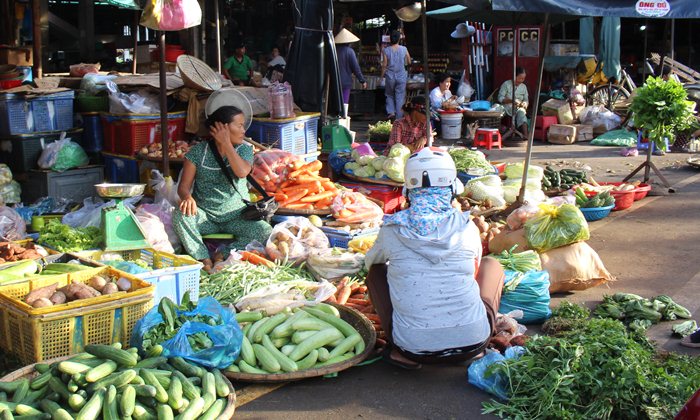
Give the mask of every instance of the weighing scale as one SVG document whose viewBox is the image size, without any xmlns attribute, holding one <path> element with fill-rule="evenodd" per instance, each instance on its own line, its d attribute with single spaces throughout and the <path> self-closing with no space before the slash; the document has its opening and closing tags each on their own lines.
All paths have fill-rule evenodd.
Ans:
<svg viewBox="0 0 700 420">
<path fill-rule="evenodd" d="M 101 216 L 101 226 L 104 236 L 104 251 L 121 251 L 148 248 L 150 247 L 142 227 L 133 213 L 123 202 L 124 199 L 144 194 L 145 184 L 114 184 L 104 183 L 95 185 L 95 187 L 99 196 L 107 199 L 114 200 L 115 205 L 103 208 Z"/>
</svg>

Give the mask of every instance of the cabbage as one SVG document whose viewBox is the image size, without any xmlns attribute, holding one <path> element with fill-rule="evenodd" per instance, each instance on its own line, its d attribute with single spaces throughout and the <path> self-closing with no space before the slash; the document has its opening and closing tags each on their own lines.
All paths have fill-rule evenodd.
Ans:
<svg viewBox="0 0 700 420">
<path fill-rule="evenodd" d="M 497 175 L 486 175 L 488 176 L 484 176 L 472 179 L 468 181 L 468 184 L 475 182 L 480 182 L 484 184 L 485 185 L 495 187 L 500 187 L 502 184 L 500 177 Z"/>
<path fill-rule="evenodd" d="M 402 158 L 405 162 L 411 154 L 410 149 L 403 144 L 397 143 L 392 146 L 388 155 L 389 158 L 393 158 L 398 157 Z M 401 177 L 403 180 L 403 173 Z"/>
<path fill-rule="evenodd" d="M 373 167 L 369 166 L 363 166 L 353 171 L 354 175 L 358 176 L 359 177 L 368 178 L 372 177 L 375 173 L 375 171 Z"/>
<path fill-rule="evenodd" d="M 371 164 L 373 159 L 374 159 L 374 156 L 370 155 L 365 155 L 361 156 L 357 159 L 356 160 L 357 163 L 363 166 L 366 166 Z"/>
<path fill-rule="evenodd" d="M 506 202 L 504 198 L 504 192 L 502 186 L 490 186 L 478 181 L 473 180 L 468 183 L 465 190 L 474 200 L 481 202 L 488 200 L 491 202 L 494 207 L 500 207 L 505 206 Z"/>
<path fill-rule="evenodd" d="M 362 166 L 355 162 L 348 162 L 344 165 L 344 169 L 347 170 L 354 171 L 360 168 Z"/>
<path fill-rule="evenodd" d="M 376 172 L 374 176 L 375 178 L 380 179 L 386 177 L 386 173 L 382 170 L 380 170 Z"/>
<path fill-rule="evenodd" d="M 513 163 L 507 165 L 505 169 L 505 174 L 508 179 L 518 178 L 522 178 L 524 167 L 524 163 Z M 543 178 L 544 172 L 543 168 L 535 165 L 530 165 L 528 171 L 528 178 L 535 179 L 539 181 Z"/>
<path fill-rule="evenodd" d="M 397 182 L 404 182 L 404 174 L 405 162 L 402 157 L 391 157 L 386 159 L 383 166 L 383 170 L 390 179 Z M 393 146 L 392 149 L 393 152 Z"/>
<path fill-rule="evenodd" d="M 360 157 L 359 152 L 355 149 L 353 149 L 351 153 L 351 157 L 354 161 L 358 161 Z"/>
<path fill-rule="evenodd" d="M 382 170 L 384 162 L 387 158 L 383 156 L 378 156 L 373 159 L 371 163 L 375 170 L 379 171 Z"/>
<path fill-rule="evenodd" d="M 366 171 L 369 175 L 370 177 L 374 177 L 376 172 L 377 172 L 373 166 L 372 165 L 368 165 L 364 167 Z"/>
<path fill-rule="evenodd" d="M 526 190 L 535 190 L 542 189 L 542 185 L 540 180 L 528 177 L 526 184 Z M 515 179 L 508 179 L 504 181 L 503 186 L 511 186 L 515 187 L 520 188 L 522 184 L 522 178 L 517 178 Z"/>
</svg>

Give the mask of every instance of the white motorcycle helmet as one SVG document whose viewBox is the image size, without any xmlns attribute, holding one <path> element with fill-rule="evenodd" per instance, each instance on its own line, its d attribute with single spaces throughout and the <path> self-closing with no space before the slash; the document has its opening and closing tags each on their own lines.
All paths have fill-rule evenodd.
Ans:
<svg viewBox="0 0 700 420">
<path fill-rule="evenodd" d="M 461 195 L 464 191 L 464 186 L 461 181 L 457 178 L 457 171 L 453 160 L 447 151 L 437 148 L 426 147 L 418 152 L 411 155 L 406 162 L 405 171 L 405 183 L 403 191 L 405 197 L 409 189 L 432 187 L 451 187 L 454 196 Z"/>
</svg>

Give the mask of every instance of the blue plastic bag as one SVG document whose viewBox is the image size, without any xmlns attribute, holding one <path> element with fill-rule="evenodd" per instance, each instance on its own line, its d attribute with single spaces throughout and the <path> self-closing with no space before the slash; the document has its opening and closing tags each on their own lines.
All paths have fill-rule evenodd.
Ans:
<svg viewBox="0 0 700 420">
<path fill-rule="evenodd" d="M 177 312 L 186 315 L 206 315 L 221 319 L 222 324 L 214 326 L 199 322 L 187 322 L 181 327 L 176 335 L 167 341 L 160 343 L 163 348 L 162 357 L 181 357 L 187 360 L 209 368 L 215 368 L 224 369 L 231 365 L 238 357 L 242 341 L 242 332 L 237 322 L 233 311 L 224 307 L 211 297 L 204 297 L 199 300 L 195 309 L 189 312 Z M 152 328 L 161 323 L 163 319 L 156 306 L 149 311 L 144 317 L 137 322 L 132 335 L 131 344 L 141 349 L 143 336 Z M 211 348 L 197 352 L 192 350 L 187 337 L 200 332 L 205 332 L 214 344 Z"/>
<path fill-rule="evenodd" d="M 505 356 L 497 351 L 490 351 L 482 358 L 471 363 L 468 369 L 468 382 L 476 387 L 489 393 L 503 400 L 508 399 L 506 378 L 502 375 L 497 373 L 487 374 L 488 368 L 495 363 L 499 363 L 511 358 L 519 358 L 525 351 L 523 347 L 519 346 L 514 346 L 506 349 Z"/>
<path fill-rule="evenodd" d="M 522 273 L 506 270 L 505 273 L 504 289 L 500 303 L 499 312 L 504 314 L 514 310 L 519 309 L 523 311 L 524 317 L 517 321 L 523 324 L 539 323 L 544 321 L 551 316 L 549 287 L 550 285 L 548 271 L 530 271 L 526 273 Z"/>
</svg>

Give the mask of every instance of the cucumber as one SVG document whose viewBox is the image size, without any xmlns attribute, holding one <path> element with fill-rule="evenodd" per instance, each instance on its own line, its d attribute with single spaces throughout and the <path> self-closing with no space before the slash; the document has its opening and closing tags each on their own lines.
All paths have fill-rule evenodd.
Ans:
<svg viewBox="0 0 700 420">
<path fill-rule="evenodd" d="M 178 418 L 180 420 L 193 420 L 199 417 L 202 413 L 205 402 L 203 398 L 201 397 L 190 402 L 190 403 L 186 410 L 182 412 Z"/>
<path fill-rule="evenodd" d="M 36 363 L 34 367 L 35 370 L 41 374 L 42 374 L 46 372 L 50 369 L 50 365 L 49 365 L 45 363 Z"/>
<path fill-rule="evenodd" d="M 254 342 L 253 337 L 257 329 L 269 319 L 270 318 L 262 318 L 251 325 L 246 333 L 246 337 L 250 340 L 251 344 Z"/>
<path fill-rule="evenodd" d="M 326 303 L 320 303 L 312 307 L 315 309 L 317 309 L 335 317 L 340 318 L 340 313 L 338 309 L 334 306 Z"/>
<path fill-rule="evenodd" d="M 335 328 L 320 331 L 298 344 L 294 351 L 289 356 L 290 359 L 294 361 L 298 361 L 306 356 L 313 350 L 343 338 L 343 334 Z M 333 318 L 331 315 L 323 314 L 328 317 Z M 257 349 L 256 354 L 257 356 Z"/>
<path fill-rule="evenodd" d="M 167 363 L 167 358 L 160 356 L 155 357 L 151 357 L 141 360 L 133 367 L 138 368 L 146 368 L 150 369 L 157 368 L 161 366 L 165 363 Z"/>
<path fill-rule="evenodd" d="M 335 364 L 340 363 L 351 358 L 355 356 L 355 354 L 351 352 L 352 353 L 346 353 L 343 355 L 335 357 L 330 359 L 325 362 L 318 363 L 313 367 L 322 367 Z"/>
<path fill-rule="evenodd" d="M 92 368 L 85 364 L 77 362 L 67 361 L 63 361 L 58 364 L 58 370 L 63 373 L 66 373 L 70 375 L 86 372 Z"/>
<path fill-rule="evenodd" d="M 298 344 L 318 332 L 319 331 L 313 330 L 309 330 L 307 331 L 298 331 L 294 333 L 291 340 L 293 344 Z"/>
<path fill-rule="evenodd" d="M 163 349 L 162 345 L 159 344 L 152 346 L 148 351 L 146 356 L 150 358 L 160 356 L 162 353 Z"/>
<path fill-rule="evenodd" d="M 328 323 L 320 320 L 312 316 L 310 317 L 300 319 L 293 323 L 293 329 L 296 331 L 308 331 L 313 330 L 318 331 L 333 327 Z M 333 315 L 327 315 L 332 316 Z"/>
<path fill-rule="evenodd" d="M 294 344 L 286 344 L 288 345 L 284 345 L 280 350 L 283 354 L 287 356 L 294 350 L 295 346 Z"/>
<path fill-rule="evenodd" d="M 168 394 L 166 390 L 160 383 L 153 373 L 146 369 L 142 369 L 140 375 L 148 385 L 154 386 L 156 389 L 156 394 L 155 398 L 158 402 L 163 403 L 168 403 Z"/>
<path fill-rule="evenodd" d="M 345 321 L 312 308 L 305 307 L 303 309 L 321 320 L 326 322 L 332 325 L 336 328 L 341 332 L 343 336 L 347 337 L 357 332 L 358 331 Z"/>
<path fill-rule="evenodd" d="M 173 378 L 178 378 L 181 383 L 183 391 L 183 396 L 189 400 L 193 400 L 200 397 L 201 393 L 200 389 L 192 384 L 182 373 L 178 371 L 173 371 Z"/>
<path fill-rule="evenodd" d="M 103 407 L 102 412 L 104 420 L 119 420 L 117 400 L 117 393 L 116 389 L 114 385 L 110 385 L 107 391 L 105 398 L 103 402 Z"/>
<path fill-rule="evenodd" d="M 359 333 L 357 333 L 348 337 L 347 337 L 331 351 L 330 350 L 329 359 L 333 359 L 346 353 L 357 344 L 363 341 L 363 340 Z"/>
<path fill-rule="evenodd" d="M 318 359 L 320 351 L 323 347 L 319 349 L 315 349 L 310 352 L 307 356 L 297 362 L 298 370 L 304 370 L 309 369 L 315 365 Z"/>
<path fill-rule="evenodd" d="M 253 344 L 253 348 L 258 361 L 258 365 L 266 371 L 270 373 L 275 373 L 280 371 L 281 367 L 278 361 L 274 357 L 266 348 L 261 345 L 256 343 L 257 344 Z"/>
<path fill-rule="evenodd" d="M 192 376 L 203 377 L 206 372 L 206 370 L 198 366 L 193 365 L 189 363 L 180 357 L 174 357 L 169 360 L 173 367 L 181 372 L 186 376 Z"/>
<path fill-rule="evenodd" d="M 52 375 L 50 371 L 45 371 L 45 372 L 33 378 L 30 383 L 30 388 L 34 390 L 45 387 L 48 383 L 48 382 Z"/>
<path fill-rule="evenodd" d="M 9 394 L 14 393 L 20 384 L 22 383 L 23 379 L 13 381 L 9 382 L 0 382 L 0 392 L 5 392 Z"/>
<path fill-rule="evenodd" d="M 236 364 L 232 364 L 225 369 L 225 370 L 229 372 L 231 372 L 240 373 L 240 369 Z"/>
<path fill-rule="evenodd" d="M 115 373 L 114 373 L 96 382 L 90 384 L 87 388 L 88 392 L 93 392 L 98 389 L 102 388 L 107 389 L 110 385 L 114 385 L 118 389 L 130 383 L 137 374 L 136 370 L 130 369 Z"/>
<path fill-rule="evenodd" d="M 62 399 L 67 400 L 72 394 L 67 387 L 59 378 L 55 377 L 51 377 L 48 384 L 51 390 L 52 390 L 60 395 Z"/>
<path fill-rule="evenodd" d="M 44 266 L 44 270 L 54 271 L 60 273 L 70 273 L 87 270 L 91 267 L 86 266 L 78 264 L 66 263 L 51 263 Z"/>
<path fill-rule="evenodd" d="M 291 316 L 286 319 L 283 323 L 274 328 L 270 334 L 270 338 L 274 339 L 286 337 L 290 337 L 294 333 L 293 324 L 298 320 L 305 317 L 309 317 L 310 315 L 303 311 L 298 311 Z"/>
<path fill-rule="evenodd" d="M 171 380 L 170 386 L 168 390 L 168 403 L 173 410 L 178 410 L 184 405 L 183 398 L 183 390 L 181 381 L 177 377 L 173 377 Z"/>
<path fill-rule="evenodd" d="M 156 394 L 156 388 L 150 385 L 128 385 L 134 388 L 136 395 L 144 397 L 147 397 L 154 398 Z"/>
<path fill-rule="evenodd" d="M 28 379 L 23 378 L 20 383 L 13 395 L 12 402 L 16 403 L 20 403 L 24 400 L 28 393 L 30 388 L 30 383 Z"/>
<path fill-rule="evenodd" d="M 117 367 L 117 363 L 111 360 L 109 360 L 104 363 L 96 367 L 92 368 L 85 373 L 85 380 L 91 383 L 103 378 L 116 371 Z"/>
<path fill-rule="evenodd" d="M 280 348 L 290 343 L 290 337 L 282 337 L 284 338 L 271 339 L 271 341 L 275 348 Z"/>
<path fill-rule="evenodd" d="M 200 411 L 204 412 L 210 408 L 212 404 L 216 401 L 217 397 L 216 390 L 216 380 L 214 374 L 208 371 L 203 378 L 202 387 L 202 397 L 204 400 L 204 405 Z"/>
<path fill-rule="evenodd" d="M 131 367 L 135 366 L 137 363 L 137 357 L 130 352 L 110 346 L 96 344 L 86 345 L 85 348 L 87 352 L 97 357 L 114 361 L 120 366 Z"/>
<path fill-rule="evenodd" d="M 52 419 L 55 420 L 74 420 L 74 418 L 69 412 L 62 408 L 61 408 L 56 411 L 52 413 Z"/>
<path fill-rule="evenodd" d="M 122 393 L 121 397 L 119 400 L 119 406 L 121 415 L 125 418 L 130 417 L 133 413 L 135 405 L 136 399 L 136 389 L 131 385 L 127 385 Z"/>
<path fill-rule="evenodd" d="M 74 420 L 96 420 L 101 412 L 102 407 L 105 395 L 105 389 L 98 389 L 83 407 L 78 414 Z"/>
<path fill-rule="evenodd" d="M 318 352 L 318 361 L 320 362 L 324 362 L 330 359 L 330 354 L 329 350 L 324 347 L 317 348 Z"/>
<path fill-rule="evenodd" d="M 157 414 L 158 420 L 173 420 L 174 418 L 174 414 L 172 409 L 170 406 L 163 404 L 159 404 L 157 408 Z"/>
<path fill-rule="evenodd" d="M 132 416 L 135 420 L 155 420 L 158 418 L 154 414 L 149 411 L 146 407 L 141 404 L 137 402 L 135 405 L 134 412 Z"/>
<path fill-rule="evenodd" d="M 226 379 L 219 369 L 214 369 L 213 372 L 215 379 L 215 383 L 216 393 L 218 397 L 223 398 L 227 397 L 230 393 L 230 389 Z"/>
<path fill-rule="evenodd" d="M 277 361 L 283 371 L 288 372 L 293 372 L 298 370 L 297 364 L 288 357 L 281 352 L 272 342 L 268 335 L 264 335 L 262 341 L 263 346 Z"/>
<path fill-rule="evenodd" d="M 239 365 L 240 371 L 244 373 L 257 374 L 267 374 L 270 373 L 266 371 L 258 368 L 254 366 L 250 365 L 243 360 L 239 360 Z"/>
<path fill-rule="evenodd" d="M 220 415 L 224 410 L 226 406 L 226 401 L 222 399 L 217 399 L 206 412 L 199 417 L 199 420 L 213 420 L 218 419 Z"/>
<path fill-rule="evenodd" d="M 255 356 L 252 345 L 247 337 L 243 335 L 241 347 L 240 358 L 246 361 L 250 365 L 255 365 L 256 361 Z"/>
<path fill-rule="evenodd" d="M 252 342 L 254 343 L 258 343 L 262 342 L 263 336 L 268 334 L 276 327 L 282 323 L 287 319 L 287 313 L 279 313 L 269 318 L 254 331 Z"/>
<path fill-rule="evenodd" d="M 252 311 L 254 312 L 240 312 L 235 314 L 236 319 L 239 324 L 241 323 L 250 322 L 255 322 L 260 320 L 264 317 L 263 316 L 262 312 L 256 311 Z"/>
<path fill-rule="evenodd" d="M 82 395 L 78 394 L 73 394 L 69 397 L 68 401 L 68 405 L 72 408 L 71 409 L 77 412 L 85 405 L 87 401 L 86 400 Z"/>
<path fill-rule="evenodd" d="M 23 404 L 18 404 L 15 408 L 15 414 L 20 415 L 37 415 L 42 414 L 42 411 L 38 410 L 35 408 L 31 406 Z"/>
</svg>

